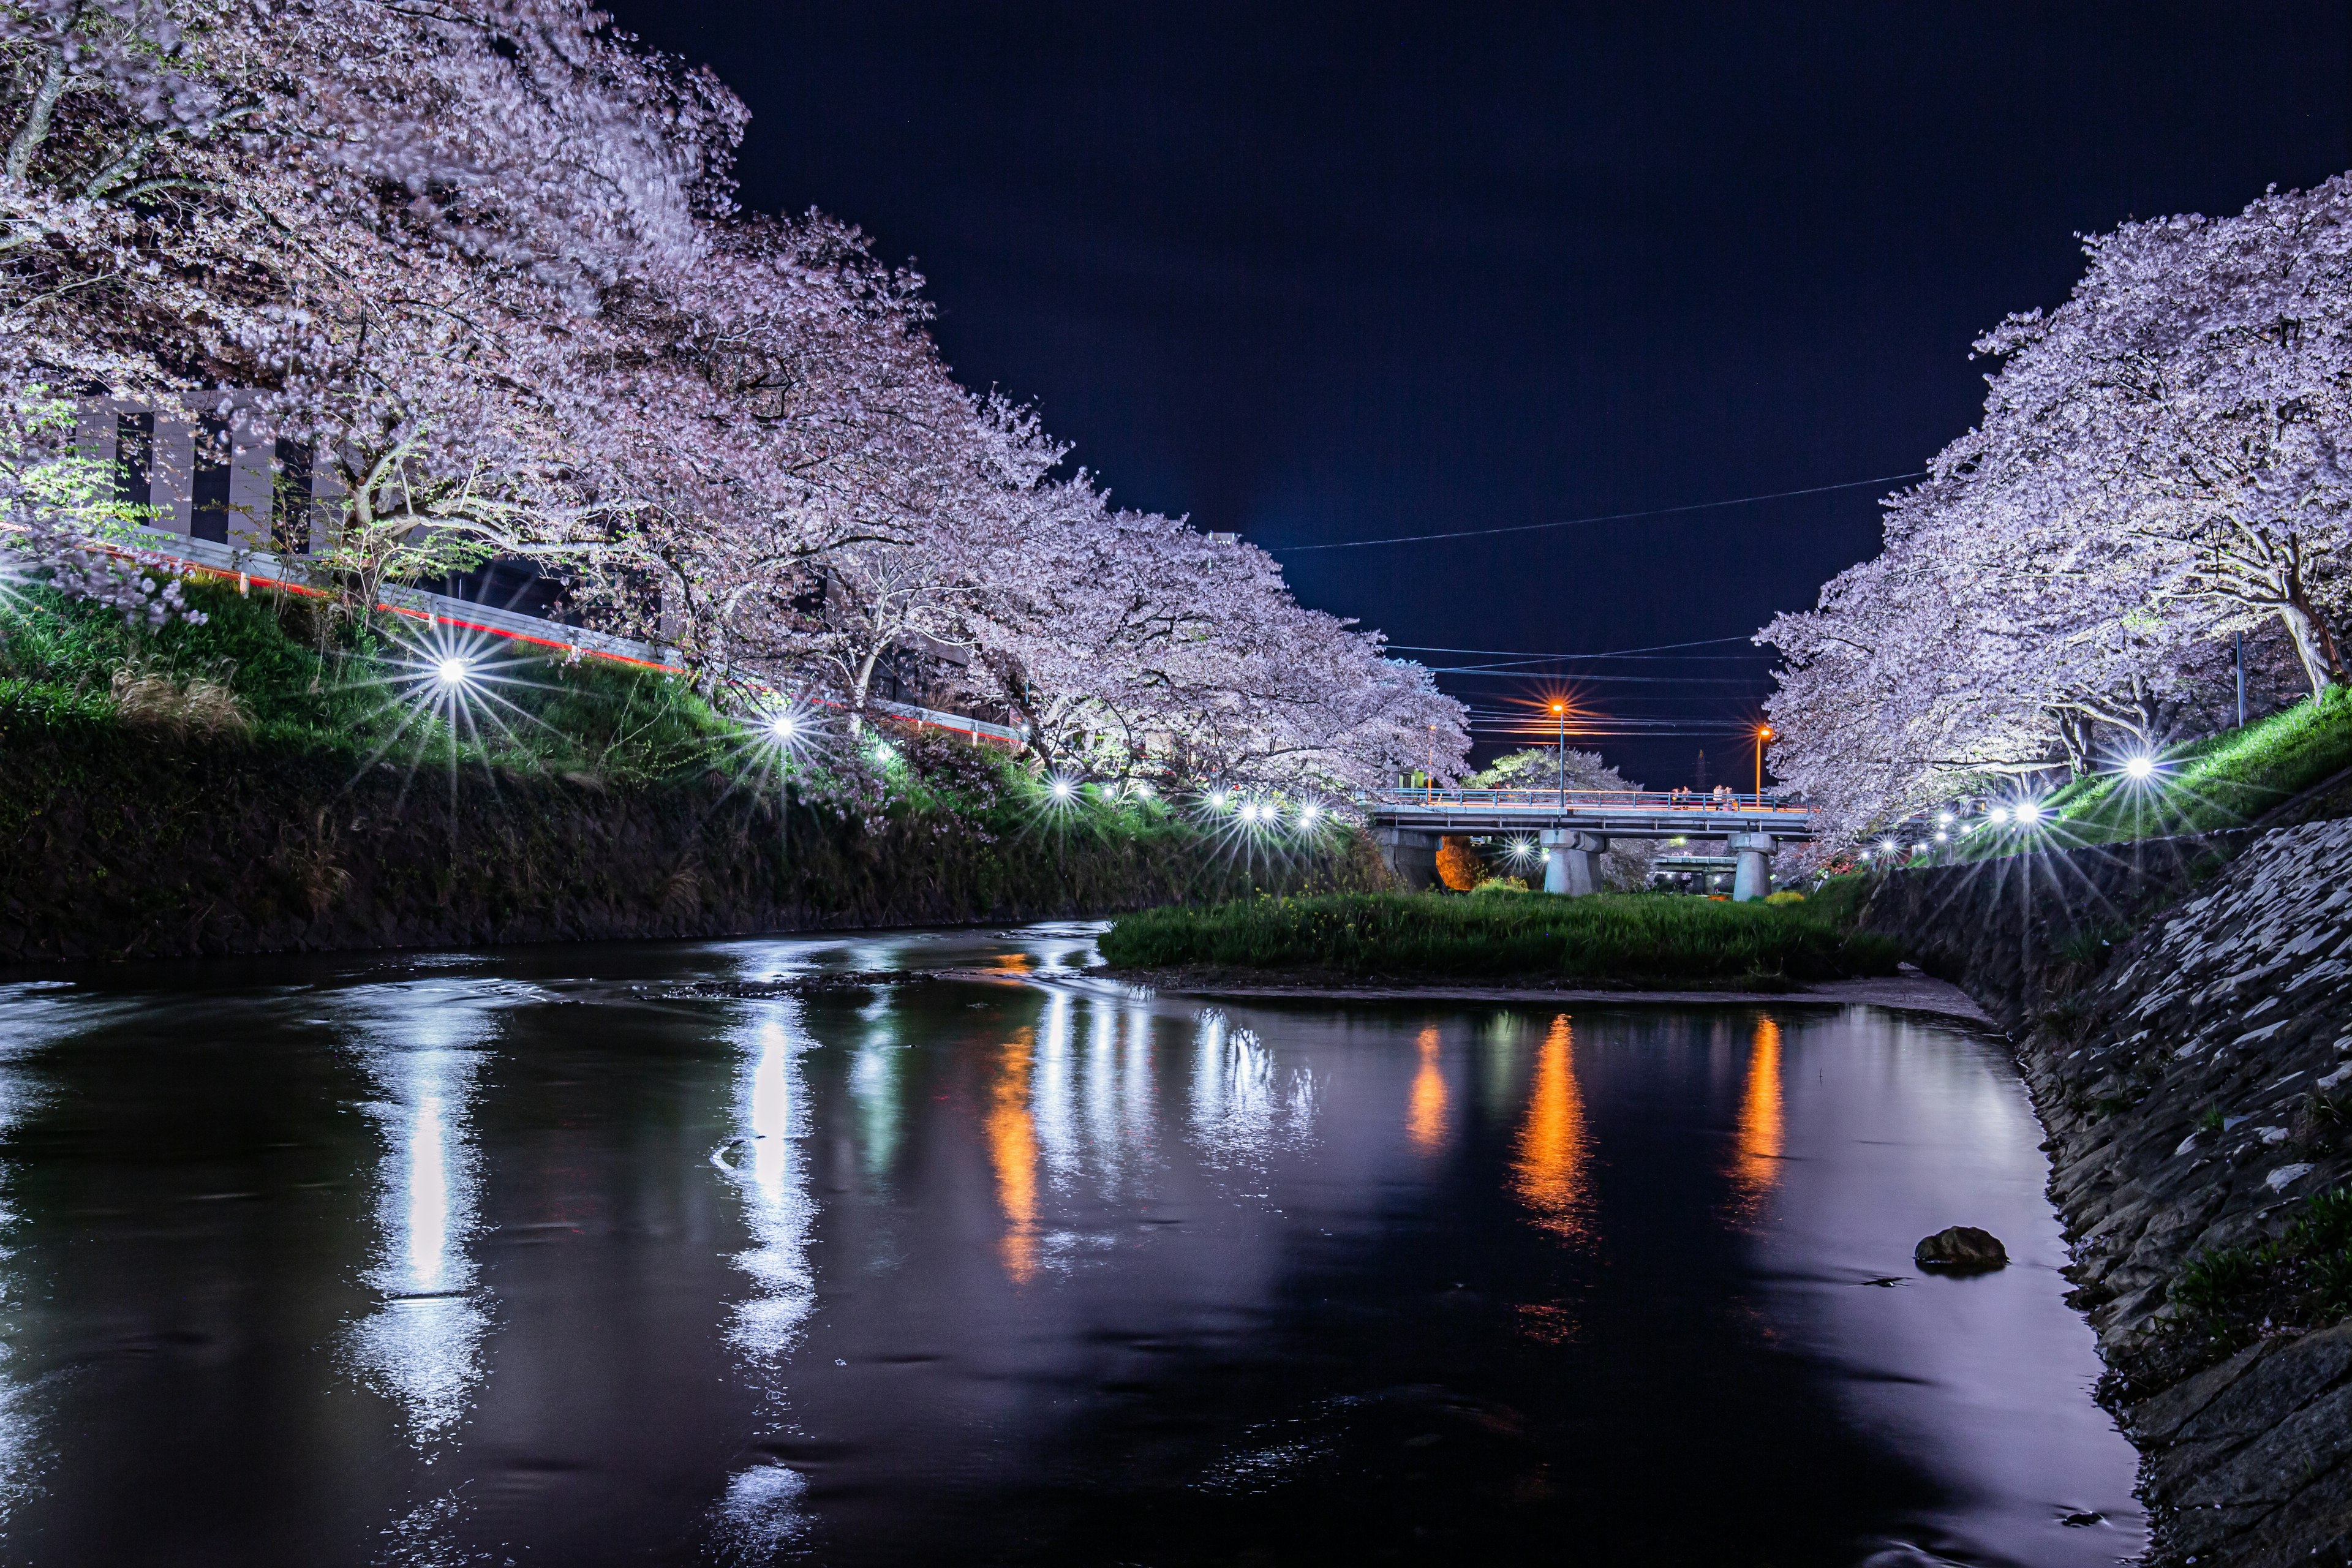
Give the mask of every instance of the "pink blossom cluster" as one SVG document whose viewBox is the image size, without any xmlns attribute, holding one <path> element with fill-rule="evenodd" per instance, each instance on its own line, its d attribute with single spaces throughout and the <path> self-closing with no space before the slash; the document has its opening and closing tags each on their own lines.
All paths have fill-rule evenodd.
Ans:
<svg viewBox="0 0 2352 1568">
<path fill-rule="evenodd" d="M 2269 193 L 2234 217 L 2175 216 L 2130 225 L 2086 242 L 2087 271 L 2063 307 L 2011 317 L 1976 345 L 1998 360 L 1980 425 L 1936 457 L 1924 481 L 1887 500 L 1884 552 L 1827 584 L 1815 610 L 1779 617 L 1758 635 L 1785 657 L 1770 713 L 1774 773 L 1811 796 L 1847 841 L 1887 819 L 2020 776 L 2108 767 L 2234 721 L 2236 641 L 2242 637 L 2255 699 L 2264 705 L 2346 680 L 2342 641 L 2352 598 L 2352 175 L 2304 193 Z"/>
<path fill-rule="evenodd" d="M 880 262 L 857 229 L 818 213 L 780 217 L 740 211 L 730 171 L 746 111 L 715 76 L 648 52 L 577 0 L 9 0 L 0 12 L 9 117 L 0 177 L 0 369 L 15 381 L 219 414 L 233 388 L 264 435 L 311 443 L 333 496 L 320 566 L 349 605 L 366 606 L 385 578 L 433 574 L 494 554 L 538 561 L 605 623 L 670 645 L 713 691 L 755 682 L 844 700 L 857 725 L 885 667 L 1023 722 L 1044 758 L 1102 771 L 1343 788 L 1384 781 L 1434 756 L 1443 774 L 1466 752 L 1463 712 L 1419 666 L 1386 658 L 1381 637 L 1298 605 L 1263 552 L 1171 519 L 1118 510 L 1026 408 L 961 387 L 933 345 L 920 278 Z"/>
</svg>

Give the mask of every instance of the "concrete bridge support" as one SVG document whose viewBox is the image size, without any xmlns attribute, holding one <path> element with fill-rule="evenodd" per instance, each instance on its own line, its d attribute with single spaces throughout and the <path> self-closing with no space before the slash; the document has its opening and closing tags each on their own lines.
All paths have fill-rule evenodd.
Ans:
<svg viewBox="0 0 2352 1568">
<path fill-rule="evenodd" d="M 1738 856 L 1732 894 L 1732 901 L 1750 901 L 1766 897 L 1771 890 L 1770 861 L 1776 847 L 1776 841 L 1769 833 L 1734 834 L 1727 839 L 1727 847 Z"/>
<path fill-rule="evenodd" d="M 1541 842 L 1549 852 L 1546 864 L 1545 892 L 1568 896 L 1583 896 L 1598 891 L 1602 885 L 1598 873 L 1597 857 L 1609 847 L 1607 837 L 1580 831 L 1546 829 L 1540 833 Z"/>
<path fill-rule="evenodd" d="M 1440 836 L 1392 827 L 1377 828 L 1374 837 L 1383 861 L 1400 884 L 1410 890 L 1425 890 L 1436 882 L 1436 855 Z"/>
</svg>

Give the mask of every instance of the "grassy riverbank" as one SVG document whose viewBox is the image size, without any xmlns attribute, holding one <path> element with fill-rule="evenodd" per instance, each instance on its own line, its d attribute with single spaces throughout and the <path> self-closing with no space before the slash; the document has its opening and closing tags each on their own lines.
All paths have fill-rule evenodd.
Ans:
<svg viewBox="0 0 2352 1568">
<path fill-rule="evenodd" d="M 2056 844 L 2084 845 L 2189 835 L 2245 826 L 2352 765 L 2352 691 L 2332 687 L 2324 696 L 2162 754 L 2150 779 L 2137 782 L 2118 772 L 2095 773 L 2054 791 L 2043 803 L 2045 816 L 2033 832 L 2037 838 Z M 1979 830 L 1962 842 L 1962 858 L 2012 853 L 2021 847 L 2016 830 Z"/>
<path fill-rule="evenodd" d="M 1539 894 L 1346 894 L 1261 900 L 1202 908 L 1159 908 L 1122 917 L 1100 941 L 1104 957 L 1114 966 L 1153 969 L 1204 967 L 1425 978 L 1539 979 L 1643 988 L 1706 985 L 1755 988 L 1894 971 L 1901 952 L 1892 940 L 1850 932 L 1846 898 L 1835 893 L 1813 902 L 1771 906 L 1655 895 L 1601 895 L 1571 900 Z"/>
<path fill-rule="evenodd" d="M 1369 839 L 1342 823 L 1240 857 L 1216 824 L 1134 792 L 1049 789 L 1023 760 L 932 732 L 851 736 L 832 714 L 806 714 L 787 748 L 755 716 L 726 713 L 676 678 L 587 660 L 574 666 L 502 645 L 478 649 L 462 715 L 383 627 L 337 628 L 322 648 L 300 605 L 203 584 L 189 591 L 208 623 L 133 632 L 110 614 L 27 595 L 0 623 L 0 962 L 691 935 L 1091 915 L 1164 902 L 1385 885 Z"/>
</svg>

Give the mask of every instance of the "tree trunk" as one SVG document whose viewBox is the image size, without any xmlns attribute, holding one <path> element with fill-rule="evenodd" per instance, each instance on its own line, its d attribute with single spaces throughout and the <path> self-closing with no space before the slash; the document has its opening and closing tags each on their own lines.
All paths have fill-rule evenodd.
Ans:
<svg viewBox="0 0 2352 1568">
<path fill-rule="evenodd" d="M 2289 634 L 2315 698 L 2329 684 L 2344 682 L 2345 673 L 2336 642 L 2324 617 L 2314 612 L 2298 584 L 2292 587 L 2289 597 L 2278 606 L 2278 616 Z"/>
<path fill-rule="evenodd" d="M 878 643 L 868 650 L 857 666 L 849 695 L 848 731 L 854 738 L 863 733 L 871 680 L 882 647 Z"/>
</svg>

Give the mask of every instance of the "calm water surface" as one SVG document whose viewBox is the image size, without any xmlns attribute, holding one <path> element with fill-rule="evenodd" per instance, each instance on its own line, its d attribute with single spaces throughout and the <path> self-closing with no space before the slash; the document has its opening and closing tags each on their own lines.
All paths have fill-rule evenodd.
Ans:
<svg viewBox="0 0 2352 1568">
<path fill-rule="evenodd" d="M 1530 1552 L 1567 1564 L 2114 1563 L 2142 1544 L 2130 1450 L 2088 1397 L 2098 1369 L 2088 1331 L 2066 1307 L 2037 1127 L 2002 1050 L 1958 1027 L 1864 1007 L 1288 1004 L 1211 1009 L 1089 978 L 1090 926 L 1019 931 L 160 967 L 0 990 L 0 1556 L 40 1564 L 1483 1563 Z M 1915 1278 L 1912 1242 L 1950 1222 L 1994 1229 L 2019 1263 L 1976 1280 Z M 954 981 L 807 988 L 794 978 L 948 966 L 989 973 Z"/>
</svg>

